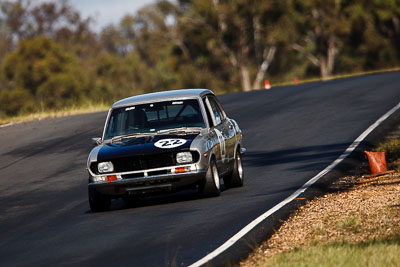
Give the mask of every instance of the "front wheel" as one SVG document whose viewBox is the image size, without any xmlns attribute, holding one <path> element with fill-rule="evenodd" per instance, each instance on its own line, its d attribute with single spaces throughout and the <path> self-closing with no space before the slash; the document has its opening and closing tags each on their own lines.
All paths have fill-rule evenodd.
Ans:
<svg viewBox="0 0 400 267">
<path fill-rule="evenodd" d="M 210 163 L 209 167 L 207 171 L 206 176 L 201 186 L 201 191 L 202 195 L 207 196 L 219 196 L 220 194 L 220 179 L 215 161 L 213 158 Z"/>
<path fill-rule="evenodd" d="M 111 203 L 111 198 L 104 195 L 98 192 L 95 188 L 91 187 L 89 187 L 88 190 L 88 195 L 90 208 L 92 211 L 93 212 L 100 212 L 109 210 Z"/>
<path fill-rule="evenodd" d="M 234 161 L 234 165 L 232 173 L 228 176 L 224 178 L 224 183 L 227 188 L 235 187 L 239 187 L 243 186 L 244 175 L 242 163 L 242 159 L 241 154 L 238 149 L 236 153 Z"/>
</svg>

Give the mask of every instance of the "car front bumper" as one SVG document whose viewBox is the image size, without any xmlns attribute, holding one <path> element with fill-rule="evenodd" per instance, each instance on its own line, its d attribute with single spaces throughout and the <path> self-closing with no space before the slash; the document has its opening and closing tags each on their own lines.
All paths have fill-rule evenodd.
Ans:
<svg viewBox="0 0 400 267">
<path fill-rule="evenodd" d="M 179 167 L 183 168 L 186 166 L 176 166 L 165 168 L 135 172 L 120 173 L 116 173 L 101 175 L 91 175 L 88 186 L 96 189 L 100 193 L 107 195 L 118 197 L 127 194 L 143 194 L 156 192 L 171 191 L 197 184 L 205 178 L 206 172 L 205 170 L 198 170 L 192 167 L 193 166 L 187 166 L 187 171 L 180 173 L 173 173 L 172 171 Z M 118 177 L 116 180 L 107 180 L 111 176 Z M 157 174 L 161 172 L 167 172 L 164 174 Z M 101 178 L 106 181 L 98 181 Z M 132 176 L 136 176 L 133 178 L 128 178 Z"/>
</svg>

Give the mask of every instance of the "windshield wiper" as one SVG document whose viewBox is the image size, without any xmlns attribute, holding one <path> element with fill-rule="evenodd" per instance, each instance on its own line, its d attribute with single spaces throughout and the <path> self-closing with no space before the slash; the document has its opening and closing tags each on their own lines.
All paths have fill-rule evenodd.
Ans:
<svg viewBox="0 0 400 267">
<path fill-rule="evenodd" d="M 114 136 L 111 140 L 112 143 L 121 142 L 125 141 L 124 140 L 140 136 L 144 136 L 153 135 L 156 133 L 131 133 L 133 134 L 128 134 L 124 135 Z"/>
<path fill-rule="evenodd" d="M 180 133 L 185 134 L 188 132 L 195 132 L 201 131 L 202 128 L 200 127 L 180 127 L 178 128 L 174 128 L 158 130 L 157 133 L 158 134 L 176 133 Z"/>
</svg>

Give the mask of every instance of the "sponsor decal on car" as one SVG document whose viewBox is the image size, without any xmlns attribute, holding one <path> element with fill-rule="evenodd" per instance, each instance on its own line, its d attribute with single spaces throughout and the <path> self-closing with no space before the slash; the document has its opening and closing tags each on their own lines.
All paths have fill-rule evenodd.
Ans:
<svg viewBox="0 0 400 267">
<path fill-rule="evenodd" d="M 221 131 L 217 130 L 219 129 L 214 129 L 215 131 L 220 144 L 220 149 L 222 162 L 224 162 L 226 157 L 226 148 L 225 139 L 221 132 Z"/>
</svg>

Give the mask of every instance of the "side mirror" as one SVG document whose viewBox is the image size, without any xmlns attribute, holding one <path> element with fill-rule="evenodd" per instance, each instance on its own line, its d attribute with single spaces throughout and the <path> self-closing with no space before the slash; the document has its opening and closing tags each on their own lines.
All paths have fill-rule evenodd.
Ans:
<svg viewBox="0 0 400 267">
<path fill-rule="evenodd" d="M 102 144 L 101 143 L 101 138 L 99 137 L 94 138 L 90 139 L 92 140 L 92 144 L 95 146 Z"/>
</svg>

